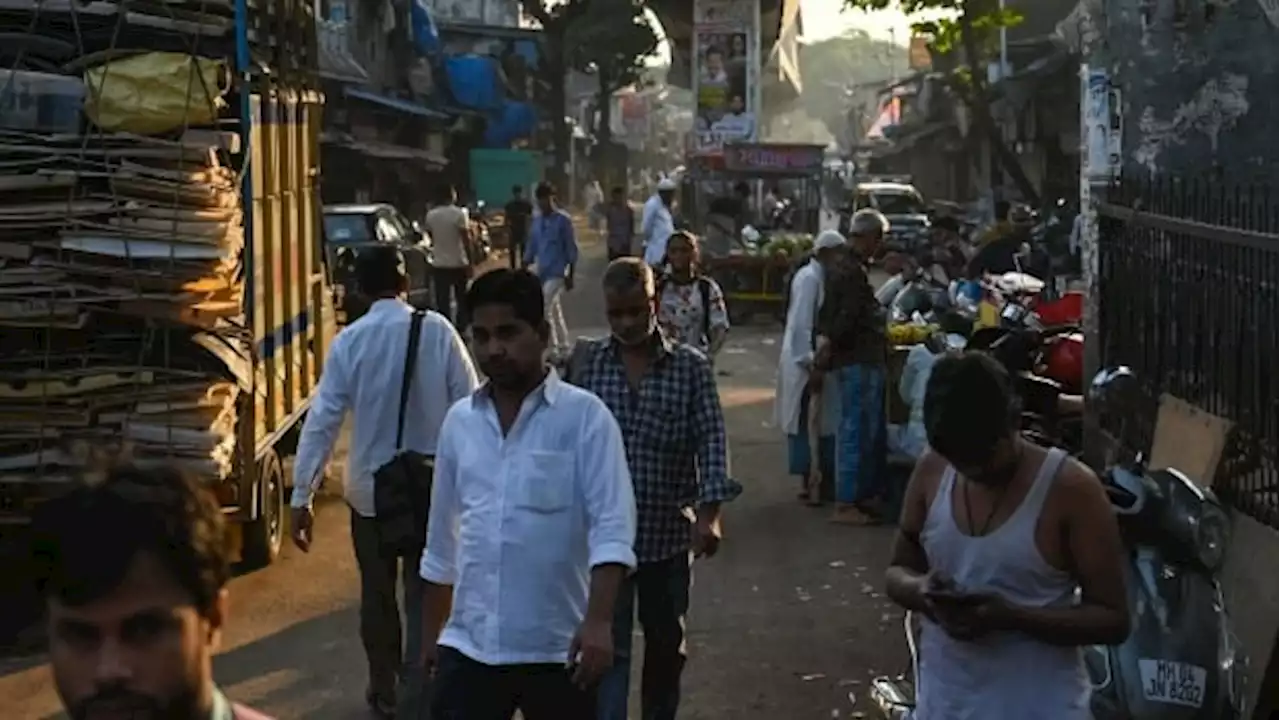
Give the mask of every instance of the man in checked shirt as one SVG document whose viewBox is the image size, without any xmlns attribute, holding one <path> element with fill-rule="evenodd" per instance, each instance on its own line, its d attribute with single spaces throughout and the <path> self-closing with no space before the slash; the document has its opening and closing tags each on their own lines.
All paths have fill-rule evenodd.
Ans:
<svg viewBox="0 0 1280 720">
<path fill-rule="evenodd" d="M 633 621 L 637 614 L 645 639 L 641 694 L 643 720 L 674 720 L 680 700 L 680 678 L 685 660 L 685 617 L 688 609 L 692 558 L 714 556 L 721 540 L 720 521 L 721 504 L 737 497 L 742 487 L 729 478 L 724 419 L 710 362 L 700 351 L 665 337 L 657 326 L 655 316 L 655 280 L 651 268 L 638 258 L 620 258 L 609 264 L 603 279 L 605 304 L 612 336 L 598 340 L 581 340 L 574 349 L 568 367 L 569 380 L 599 396 L 613 412 L 621 428 L 636 495 L 638 525 L 635 549 L 639 565 L 617 595 L 614 635 L 615 663 L 600 685 L 599 720 L 626 720 Z"/>
</svg>

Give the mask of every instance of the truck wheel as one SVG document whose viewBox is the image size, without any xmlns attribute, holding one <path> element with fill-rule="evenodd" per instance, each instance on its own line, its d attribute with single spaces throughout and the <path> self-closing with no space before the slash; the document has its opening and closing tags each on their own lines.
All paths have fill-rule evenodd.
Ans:
<svg viewBox="0 0 1280 720">
<path fill-rule="evenodd" d="M 243 526 L 242 563 L 246 569 L 258 569 L 268 566 L 278 557 L 283 543 L 285 523 L 285 481 L 282 464 L 278 455 L 273 450 L 263 459 L 259 469 L 259 517 Z"/>
</svg>

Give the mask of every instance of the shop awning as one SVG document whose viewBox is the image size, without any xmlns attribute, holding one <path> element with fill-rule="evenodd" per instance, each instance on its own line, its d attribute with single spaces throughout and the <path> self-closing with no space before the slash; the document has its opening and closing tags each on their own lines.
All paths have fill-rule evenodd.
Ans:
<svg viewBox="0 0 1280 720">
<path fill-rule="evenodd" d="M 451 117 L 443 112 L 403 99 L 382 95 L 356 87 L 346 87 L 343 92 L 347 97 L 373 103 L 390 109 L 425 118 L 439 120 L 447 120 Z"/>
<path fill-rule="evenodd" d="M 327 146 L 341 148 L 364 155 L 370 158 L 418 163 L 433 169 L 442 169 L 448 164 L 448 160 L 442 156 L 424 149 L 376 141 L 364 141 L 352 139 L 344 133 L 333 133 L 327 132 L 322 134 L 321 141 Z"/>
</svg>

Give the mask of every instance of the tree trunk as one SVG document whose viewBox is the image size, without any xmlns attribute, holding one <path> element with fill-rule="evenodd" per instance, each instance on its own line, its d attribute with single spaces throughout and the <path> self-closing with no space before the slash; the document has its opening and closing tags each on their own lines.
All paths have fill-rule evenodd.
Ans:
<svg viewBox="0 0 1280 720">
<path fill-rule="evenodd" d="M 612 117 L 612 95 L 608 73 L 602 69 L 597 69 L 597 78 L 598 84 L 595 101 L 596 109 L 596 125 L 594 129 L 595 143 L 593 150 L 593 177 L 608 187 L 613 178 L 609 168 L 612 156 L 613 144 L 611 123 Z"/>
<path fill-rule="evenodd" d="M 547 101 L 552 122 L 553 164 L 548 173 L 548 179 L 556 188 L 562 200 L 566 201 L 571 195 L 569 184 L 571 173 L 568 167 L 571 155 L 570 151 L 572 136 L 566 117 L 566 73 L 561 58 L 557 57 L 548 61 L 548 74 L 547 78 L 549 87 Z"/>
<path fill-rule="evenodd" d="M 1010 177 L 1026 202 L 1035 207 L 1040 203 L 1039 193 L 1031 182 L 1016 156 L 1006 143 L 999 125 L 995 122 L 991 112 L 983 58 L 979 52 L 969 13 L 970 3 L 964 2 L 960 18 L 961 36 L 967 63 L 971 73 L 972 93 L 968 101 L 973 112 L 975 124 L 986 136 L 996 152 L 1002 168 Z"/>
</svg>

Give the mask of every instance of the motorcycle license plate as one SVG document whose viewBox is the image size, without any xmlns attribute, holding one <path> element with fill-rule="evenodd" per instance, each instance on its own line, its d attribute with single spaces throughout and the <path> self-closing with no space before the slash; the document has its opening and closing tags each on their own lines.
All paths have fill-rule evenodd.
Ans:
<svg viewBox="0 0 1280 720">
<path fill-rule="evenodd" d="M 1204 668 L 1186 663 L 1165 660 L 1142 658 L 1138 662 L 1144 698 L 1149 701 L 1200 709 L 1204 702 L 1207 672 Z"/>
</svg>

